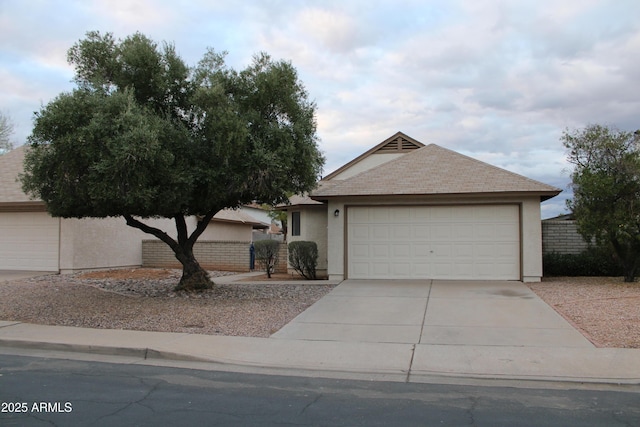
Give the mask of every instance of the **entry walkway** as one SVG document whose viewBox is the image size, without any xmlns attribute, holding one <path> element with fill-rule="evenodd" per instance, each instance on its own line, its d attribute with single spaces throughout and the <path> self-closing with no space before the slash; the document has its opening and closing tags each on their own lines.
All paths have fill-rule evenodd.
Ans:
<svg viewBox="0 0 640 427">
<path fill-rule="evenodd" d="M 522 283 L 497 281 L 485 282 L 430 280 L 347 280 L 272 336 L 271 338 L 322 341 L 424 344 L 429 345 L 589 348 L 595 347 L 557 313 Z"/>
</svg>

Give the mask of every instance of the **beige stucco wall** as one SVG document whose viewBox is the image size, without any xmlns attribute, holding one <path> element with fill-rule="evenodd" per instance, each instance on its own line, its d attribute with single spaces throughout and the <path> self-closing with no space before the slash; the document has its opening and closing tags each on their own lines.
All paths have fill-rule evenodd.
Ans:
<svg viewBox="0 0 640 427">
<path fill-rule="evenodd" d="M 142 262 L 142 240 L 150 236 L 137 229 L 127 226 L 123 217 L 113 217 L 101 219 L 94 218 L 74 219 L 61 219 L 60 230 L 60 272 L 65 274 L 79 270 L 141 266 Z M 171 233 L 171 228 L 175 228 L 172 221 L 167 219 L 148 219 L 142 221 L 147 224 L 164 230 Z"/>
<path fill-rule="evenodd" d="M 345 243 L 344 238 L 345 234 L 346 214 L 344 202 L 336 202 L 332 201 L 328 203 L 328 212 L 330 212 L 330 217 L 327 222 L 328 246 L 328 272 L 329 280 L 343 280 L 345 277 Z M 339 210 L 339 216 L 334 216 L 335 210 Z"/>
<path fill-rule="evenodd" d="M 211 222 L 207 228 L 200 237 L 199 240 L 232 241 L 237 241 L 244 242 L 252 240 L 252 233 L 253 229 L 251 225 L 247 224 L 223 222 Z M 192 225 L 195 227 L 195 220 Z"/>
<path fill-rule="evenodd" d="M 541 280 L 542 274 L 542 240 L 541 221 L 540 202 L 539 198 L 535 197 L 523 200 L 521 208 L 521 228 L 522 266 L 522 280 L 525 282 L 537 282 Z"/>
<path fill-rule="evenodd" d="M 301 209 L 292 208 L 292 211 L 300 211 L 300 236 L 293 236 L 291 233 L 292 229 L 291 224 L 291 212 L 288 213 L 288 229 L 287 242 L 302 241 L 311 241 L 316 242 L 318 249 L 318 263 L 316 269 L 318 274 L 326 274 L 327 270 L 327 214 L 326 205 L 310 205 L 299 208 Z"/>
</svg>

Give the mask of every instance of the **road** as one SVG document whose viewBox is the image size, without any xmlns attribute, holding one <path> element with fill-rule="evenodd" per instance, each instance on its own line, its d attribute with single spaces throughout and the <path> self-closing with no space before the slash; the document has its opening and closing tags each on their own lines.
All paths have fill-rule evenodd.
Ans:
<svg viewBox="0 0 640 427">
<path fill-rule="evenodd" d="M 636 386 L 606 387 L 599 389 L 571 389 L 568 385 L 542 389 L 507 387 L 360 381 L 246 374 L 189 369 L 5 355 L 0 355 L 0 425 L 5 426 L 168 426 L 175 425 L 268 426 L 640 426 L 640 389 Z"/>
</svg>

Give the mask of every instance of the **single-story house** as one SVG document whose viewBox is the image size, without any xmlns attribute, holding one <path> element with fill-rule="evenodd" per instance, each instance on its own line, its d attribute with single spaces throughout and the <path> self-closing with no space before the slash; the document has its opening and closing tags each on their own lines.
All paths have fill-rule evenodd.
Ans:
<svg viewBox="0 0 640 427">
<path fill-rule="evenodd" d="M 443 279 L 540 281 L 542 274 L 542 255 L 540 202 L 561 193 L 559 189 L 477 160 L 434 144 L 427 145 L 399 132 L 323 178 L 308 196 L 291 198 L 290 205 L 284 207 L 288 213 L 288 242 L 299 240 L 316 241 L 319 249 L 318 270 L 327 273 L 330 279 Z"/>
<path fill-rule="evenodd" d="M 153 237 L 127 225 L 122 217 L 95 219 L 53 218 L 46 211 L 44 202 L 30 199 L 22 190 L 17 178 L 22 171 L 25 145 L 0 156 L 0 270 L 29 270 L 67 273 L 82 270 L 141 266 L 142 262 L 142 241 Z M 239 210 L 224 210 L 218 212 L 199 240 L 235 241 L 250 242 L 254 229 L 265 229 L 270 226 Z M 143 222 L 164 230 L 175 237 L 175 225 L 171 219 L 150 219 Z M 187 220 L 190 231 L 195 227 L 197 217 L 191 217 Z"/>
</svg>

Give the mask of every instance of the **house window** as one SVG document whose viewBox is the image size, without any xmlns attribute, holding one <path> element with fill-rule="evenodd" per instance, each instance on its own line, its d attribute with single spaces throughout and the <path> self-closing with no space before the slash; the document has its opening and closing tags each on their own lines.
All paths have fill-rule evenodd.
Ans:
<svg viewBox="0 0 640 427">
<path fill-rule="evenodd" d="M 291 232 L 292 236 L 300 236 L 300 212 L 292 212 L 291 215 Z"/>
</svg>

